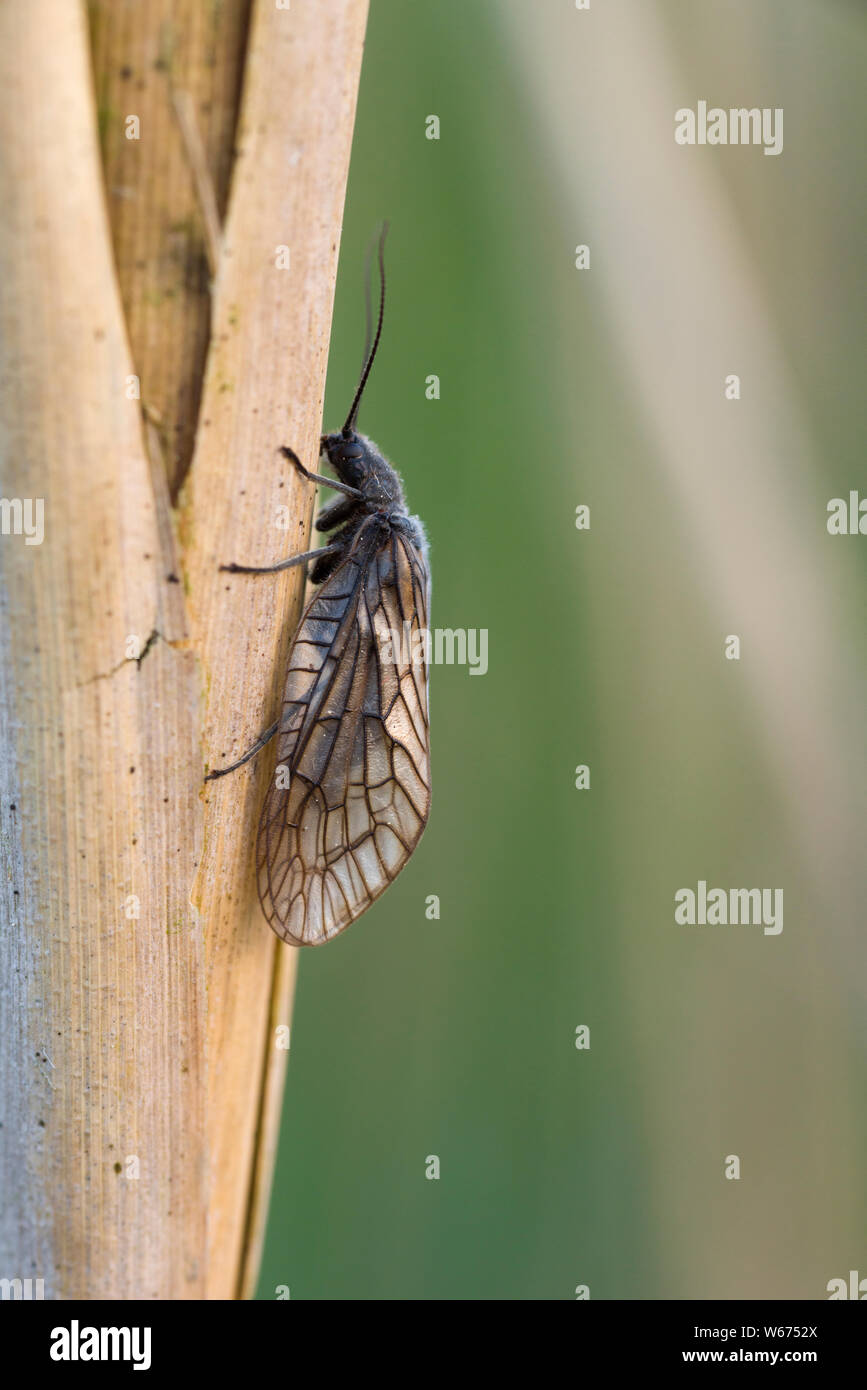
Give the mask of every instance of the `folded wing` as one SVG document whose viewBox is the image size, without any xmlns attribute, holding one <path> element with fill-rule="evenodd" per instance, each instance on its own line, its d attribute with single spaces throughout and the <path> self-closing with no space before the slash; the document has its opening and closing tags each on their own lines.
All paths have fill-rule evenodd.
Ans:
<svg viewBox="0 0 867 1390">
<path fill-rule="evenodd" d="M 322 584 L 307 607 L 291 647 L 278 742 L 277 773 L 263 807 L 257 849 L 259 895 L 267 920 L 280 937 L 296 945 L 321 944 L 341 932 L 383 892 L 409 858 L 424 829 L 429 810 L 428 669 L 425 636 L 428 624 L 429 580 L 425 557 L 406 534 L 396 531 L 367 539 Z"/>
</svg>

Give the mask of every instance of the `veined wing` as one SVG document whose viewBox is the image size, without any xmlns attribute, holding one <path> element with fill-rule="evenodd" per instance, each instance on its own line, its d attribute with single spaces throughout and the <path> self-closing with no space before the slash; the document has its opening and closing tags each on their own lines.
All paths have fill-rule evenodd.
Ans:
<svg viewBox="0 0 867 1390">
<path fill-rule="evenodd" d="M 429 808 L 428 669 L 425 636 L 428 627 L 429 579 L 425 558 L 406 534 L 395 530 L 385 537 L 373 527 L 357 548 L 319 588 L 306 609 L 291 647 L 278 742 L 278 776 L 267 794 L 260 823 L 257 848 L 259 895 L 265 915 L 277 935 L 296 945 L 321 944 L 341 932 L 381 894 L 405 864 L 424 830 Z"/>
</svg>

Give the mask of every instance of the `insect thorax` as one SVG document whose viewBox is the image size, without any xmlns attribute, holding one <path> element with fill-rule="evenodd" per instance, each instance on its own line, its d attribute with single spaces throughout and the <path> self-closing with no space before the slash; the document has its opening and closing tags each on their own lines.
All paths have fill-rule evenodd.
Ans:
<svg viewBox="0 0 867 1390">
<path fill-rule="evenodd" d="M 383 509 L 389 512 L 407 513 L 407 508 L 400 478 L 396 470 L 383 455 L 376 444 L 365 436 L 353 431 L 348 438 L 339 433 L 325 436 L 322 441 L 324 450 L 332 467 L 342 481 L 361 490 L 365 495 L 365 502 L 370 509 Z"/>
</svg>

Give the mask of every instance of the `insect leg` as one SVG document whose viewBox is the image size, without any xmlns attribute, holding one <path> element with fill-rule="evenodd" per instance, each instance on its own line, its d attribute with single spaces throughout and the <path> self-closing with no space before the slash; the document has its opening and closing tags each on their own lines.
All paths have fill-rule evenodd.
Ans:
<svg viewBox="0 0 867 1390">
<path fill-rule="evenodd" d="M 339 555 L 326 556 L 324 550 L 318 553 L 326 557 L 318 561 L 311 568 L 308 575 L 312 584 L 319 585 L 323 583 L 337 567 L 341 559 Z"/>
<path fill-rule="evenodd" d="M 283 446 L 279 452 L 292 463 L 305 479 L 316 482 L 343 493 L 357 500 L 361 500 L 365 497 L 363 492 L 338 480 L 309 471 L 302 463 L 293 450 L 287 446 Z"/>
<path fill-rule="evenodd" d="M 279 726 L 279 719 L 258 738 L 256 742 L 247 753 L 234 763 L 227 767 L 213 770 L 206 775 L 204 780 L 213 780 L 232 772 L 253 758 L 270 740 L 277 733 Z"/>
<path fill-rule="evenodd" d="M 260 567 L 239 565 L 233 562 L 228 564 L 220 565 L 219 569 L 224 572 L 258 574 L 275 573 L 311 560 L 336 554 L 344 548 L 342 544 L 334 544 L 305 552 L 269 566 Z"/>
<path fill-rule="evenodd" d="M 321 510 L 315 521 L 316 530 L 322 532 L 332 530 L 352 516 L 356 506 L 354 499 L 343 497 L 339 497 Z"/>
</svg>

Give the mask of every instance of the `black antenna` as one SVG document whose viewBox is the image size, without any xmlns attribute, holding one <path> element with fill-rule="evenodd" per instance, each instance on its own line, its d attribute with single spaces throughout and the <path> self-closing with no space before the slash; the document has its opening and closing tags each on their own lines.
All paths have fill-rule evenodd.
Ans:
<svg viewBox="0 0 867 1390">
<path fill-rule="evenodd" d="M 372 234 L 365 255 L 365 340 L 361 363 L 361 370 L 363 371 L 370 351 L 373 335 L 372 290 L 372 266 L 373 256 L 381 230 Z"/>
<path fill-rule="evenodd" d="M 362 395 L 366 385 L 380 341 L 383 323 L 385 295 L 384 244 L 389 225 L 386 220 L 383 224 L 379 240 L 378 257 L 381 285 L 381 295 L 378 322 L 373 343 L 364 365 L 359 383 L 348 415 L 341 434 L 346 438 L 352 434 Z"/>
</svg>

